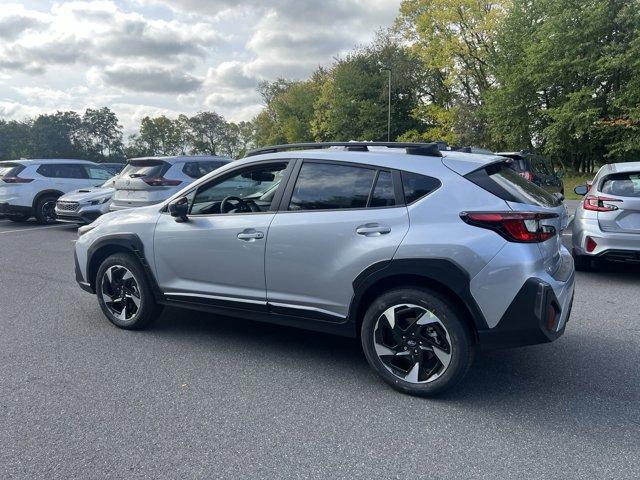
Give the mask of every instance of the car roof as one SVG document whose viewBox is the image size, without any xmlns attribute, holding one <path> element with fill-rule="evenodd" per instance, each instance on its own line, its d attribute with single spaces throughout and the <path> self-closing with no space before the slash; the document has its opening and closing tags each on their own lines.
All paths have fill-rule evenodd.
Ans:
<svg viewBox="0 0 640 480">
<path fill-rule="evenodd" d="M 154 160 L 163 161 L 169 163 L 191 162 L 208 161 L 215 161 L 230 162 L 234 160 L 230 158 L 222 156 L 206 155 L 179 155 L 177 156 L 152 156 L 132 158 L 127 161 L 130 162 L 135 161 Z"/>
<path fill-rule="evenodd" d="M 280 159 L 286 159 L 299 158 L 333 160 L 359 164 L 371 165 L 389 168 L 406 169 L 419 172 L 429 162 L 441 162 L 451 169 L 463 175 L 489 164 L 504 161 L 504 157 L 474 153 L 468 153 L 453 151 L 441 151 L 441 157 L 435 156 L 408 154 L 404 149 L 381 147 L 368 147 L 368 151 L 351 151 L 336 147 L 336 148 L 313 149 L 280 151 L 275 153 L 258 154 L 241 160 L 249 164 L 251 160 Z"/>
<path fill-rule="evenodd" d="M 56 158 L 51 159 L 25 159 L 5 160 L 0 162 L 1 163 L 16 163 L 21 164 L 26 166 L 30 165 L 49 164 L 63 163 L 68 164 L 79 164 L 98 165 L 100 164 L 86 160 L 72 159 Z"/>
<path fill-rule="evenodd" d="M 636 172 L 640 171 L 640 162 L 623 162 L 619 163 L 605 164 L 603 173 L 609 174 L 610 173 L 619 173 Z"/>
</svg>

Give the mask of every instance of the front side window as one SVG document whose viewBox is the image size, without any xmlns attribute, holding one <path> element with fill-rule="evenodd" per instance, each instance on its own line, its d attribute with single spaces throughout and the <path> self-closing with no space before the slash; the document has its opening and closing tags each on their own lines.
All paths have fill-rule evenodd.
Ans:
<svg viewBox="0 0 640 480">
<path fill-rule="evenodd" d="M 190 215 L 203 215 L 237 213 L 266 212 L 270 210 L 276 192 L 284 176 L 287 165 L 286 161 L 272 164 L 268 164 L 244 168 L 220 179 L 213 180 L 197 189 L 190 210 Z"/>
<path fill-rule="evenodd" d="M 295 211 L 304 210 L 319 210 L 365 208 L 372 188 L 376 173 L 375 169 L 366 168 L 343 165 L 306 162 L 302 165 L 289 205 L 289 210 Z"/>
<path fill-rule="evenodd" d="M 86 167 L 87 174 L 90 179 L 101 180 L 106 180 L 110 179 L 113 175 L 107 170 L 103 168 L 99 167 Z"/>
</svg>

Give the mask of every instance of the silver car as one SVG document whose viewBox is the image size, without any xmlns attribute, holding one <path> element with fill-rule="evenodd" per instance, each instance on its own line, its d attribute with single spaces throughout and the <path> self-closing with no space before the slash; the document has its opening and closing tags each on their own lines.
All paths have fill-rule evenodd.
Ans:
<svg viewBox="0 0 640 480">
<path fill-rule="evenodd" d="M 174 156 L 172 157 L 150 157 L 130 159 L 116 180 L 113 200 L 109 207 L 111 211 L 146 206 L 162 202 L 194 180 L 232 161 L 230 158 L 213 156 Z"/>
<path fill-rule="evenodd" d="M 591 184 L 576 187 L 575 193 L 586 196 L 576 212 L 572 229 L 573 251 L 576 268 L 586 270 L 594 267 L 594 260 L 601 259 L 620 262 L 640 262 L 640 162 L 607 164 L 599 170 Z"/>
<path fill-rule="evenodd" d="M 97 218 L 102 215 L 109 212 L 109 207 L 115 190 L 114 188 L 115 178 L 111 178 L 101 185 L 79 189 L 68 193 L 62 196 L 57 200 L 55 208 L 56 219 L 61 222 L 80 224 L 87 224 L 92 222 Z"/>
<path fill-rule="evenodd" d="M 565 211 L 558 199 L 516 174 L 505 157 L 439 151 L 436 144 L 348 143 L 282 145 L 259 150 L 194 182 L 160 205 L 106 214 L 91 225 L 81 227 L 75 249 L 76 279 L 83 289 L 94 294 L 107 319 L 120 328 L 141 328 L 158 316 L 164 304 L 360 338 L 366 359 L 385 382 L 402 392 L 429 396 L 452 386 L 466 374 L 476 349 L 552 342 L 562 335 L 570 315 L 574 289 L 574 267 L 571 255 L 562 245 L 560 232 Z"/>
</svg>

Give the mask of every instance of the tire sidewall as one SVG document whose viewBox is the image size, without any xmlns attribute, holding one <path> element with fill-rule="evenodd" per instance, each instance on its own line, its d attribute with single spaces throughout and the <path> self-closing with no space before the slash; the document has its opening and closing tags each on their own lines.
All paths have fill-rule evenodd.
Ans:
<svg viewBox="0 0 640 480">
<path fill-rule="evenodd" d="M 150 321 L 154 319 L 156 311 L 156 303 L 148 283 L 145 272 L 138 262 L 132 255 L 120 253 L 110 256 L 102 262 L 97 273 L 95 283 L 98 302 L 103 312 L 110 322 L 120 328 L 127 329 L 138 329 L 146 327 Z M 133 275 L 136 281 L 141 297 L 140 306 L 134 317 L 129 320 L 124 321 L 115 317 L 106 305 L 102 296 L 102 283 L 103 277 L 107 269 L 116 265 L 123 266 L 129 270 Z"/>
<path fill-rule="evenodd" d="M 413 287 L 396 289 L 388 292 L 377 298 L 371 305 L 364 316 L 361 328 L 361 343 L 368 362 L 383 380 L 397 390 L 411 395 L 428 396 L 440 393 L 454 386 L 464 377 L 472 361 L 474 350 L 471 334 L 462 317 L 449 302 L 430 290 Z M 451 361 L 445 372 L 439 377 L 431 382 L 420 384 L 409 383 L 396 376 L 386 368 L 376 353 L 374 343 L 374 331 L 377 320 L 388 307 L 404 303 L 417 305 L 425 308 L 434 313 L 445 327 L 449 335 L 452 349 Z"/>
<path fill-rule="evenodd" d="M 45 204 L 52 201 L 55 202 L 58 197 L 54 195 L 46 195 L 41 198 L 38 201 L 35 208 L 35 217 L 38 223 L 43 225 L 56 223 L 55 217 L 53 220 L 48 220 L 44 215 L 43 208 Z"/>
</svg>

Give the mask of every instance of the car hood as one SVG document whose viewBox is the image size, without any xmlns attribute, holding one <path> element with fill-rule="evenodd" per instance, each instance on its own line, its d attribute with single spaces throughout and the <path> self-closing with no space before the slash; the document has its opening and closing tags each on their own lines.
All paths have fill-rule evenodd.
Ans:
<svg viewBox="0 0 640 480">
<path fill-rule="evenodd" d="M 73 191 L 66 194 L 59 198 L 59 200 L 64 201 L 72 201 L 79 202 L 88 201 L 113 195 L 116 189 L 109 187 L 110 188 L 95 187 L 90 188 L 85 188 Z"/>
</svg>

